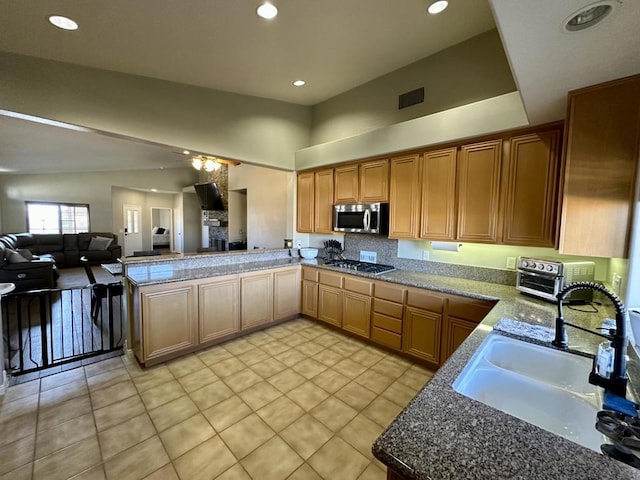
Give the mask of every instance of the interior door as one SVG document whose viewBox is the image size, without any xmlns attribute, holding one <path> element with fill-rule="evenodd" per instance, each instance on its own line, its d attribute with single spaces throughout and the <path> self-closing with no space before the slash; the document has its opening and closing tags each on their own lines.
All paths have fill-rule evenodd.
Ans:
<svg viewBox="0 0 640 480">
<path fill-rule="evenodd" d="M 124 231 L 124 257 L 132 256 L 134 251 L 138 251 L 142 250 L 142 240 L 141 224 L 142 208 L 138 205 L 123 205 Z"/>
</svg>

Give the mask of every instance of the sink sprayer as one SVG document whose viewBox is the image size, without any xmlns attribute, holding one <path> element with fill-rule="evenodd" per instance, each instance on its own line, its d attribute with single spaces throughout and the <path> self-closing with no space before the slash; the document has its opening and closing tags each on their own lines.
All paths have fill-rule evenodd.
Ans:
<svg viewBox="0 0 640 480">
<path fill-rule="evenodd" d="M 624 398 L 626 394 L 627 379 L 626 351 L 627 347 L 626 324 L 626 310 L 621 300 L 602 285 L 594 282 L 575 282 L 564 287 L 557 295 L 558 314 L 555 324 L 555 338 L 551 344 L 562 349 L 568 349 L 568 339 L 565 325 L 602 337 L 610 341 L 615 352 L 613 370 L 610 378 L 601 377 L 596 370 L 597 357 L 594 361 L 592 371 L 589 376 L 589 383 L 602 387 L 616 395 Z M 563 301 L 568 294 L 578 289 L 588 289 L 599 292 L 611 300 L 616 312 L 616 330 L 611 329 L 608 334 L 596 332 L 565 321 L 563 316 L 562 307 Z"/>
</svg>

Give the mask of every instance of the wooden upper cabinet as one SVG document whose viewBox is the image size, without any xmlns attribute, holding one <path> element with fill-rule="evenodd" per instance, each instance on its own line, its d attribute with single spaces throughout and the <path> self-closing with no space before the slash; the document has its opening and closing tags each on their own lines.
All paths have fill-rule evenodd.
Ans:
<svg viewBox="0 0 640 480">
<path fill-rule="evenodd" d="M 503 243 L 507 244 L 551 247 L 555 247 L 555 230 L 557 211 L 557 190 L 559 177 L 560 131 L 554 130 L 540 133 L 512 137 L 510 141 L 503 235 Z"/>
<path fill-rule="evenodd" d="M 361 163 L 359 176 L 360 180 L 360 192 L 359 201 L 364 203 L 389 202 L 389 160 L 384 159 Z"/>
<path fill-rule="evenodd" d="M 456 166 L 457 148 L 452 148 L 424 153 L 422 161 L 422 193 L 420 237 L 429 240 L 455 240 L 456 234 Z"/>
<path fill-rule="evenodd" d="M 626 258 L 628 254 L 635 189 L 636 170 L 638 161 L 640 113 L 640 75 L 631 77 L 575 91 L 569 93 L 565 152 L 566 156 L 560 239 L 559 246 L 560 253 L 580 255 Z"/>
<path fill-rule="evenodd" d="M 499 221 L 499 209 L 502 139 L 473 144 L 465 145 L 461 147 L 458 163 L 458 224 L 457 239 L 461 241 L 488 243 L 498 243 Z"/>
<path fill-rule="evenodd" d="M 315 201 L 314 216 L 314 231 L 317 233 L 333 233 L 332 227 L 333 217 L 334 186 L 333 169 L 326 169 L 314 172 L 314 197 Z"/>
<path fill-rule="evenodd" d="M 415 155 L 393 158 L 390 165 L 390 215 L 389 238 L 416 238 L 419 210 L 420 195 L 419 186 L 420 156 Z"/>
<path fill-rule="evenodd" d="M 309 233 L 313 232 L 314 226 L 314 172 L 304 172 L 297 175 L 297 231 L 301 233 Z"/>
<path fill-rule="evenodd" d="M 335 203 L 357 203 L 359 200 L 359 169 L 357 164 L 340 167 L 336 167 L 334 171 L 334 193 Z"/>
</svg>

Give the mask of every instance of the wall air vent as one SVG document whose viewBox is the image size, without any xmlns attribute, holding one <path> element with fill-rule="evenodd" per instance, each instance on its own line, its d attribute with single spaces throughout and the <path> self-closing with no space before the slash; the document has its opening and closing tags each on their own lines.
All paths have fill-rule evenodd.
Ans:
<svg viewBox="0 0 640 480">
<path fill-rule="evenodd" d="M 424 102 L 424 86 L 419 88 L 399 95 L 398 100 L 398 110 Z"/>
</svg>

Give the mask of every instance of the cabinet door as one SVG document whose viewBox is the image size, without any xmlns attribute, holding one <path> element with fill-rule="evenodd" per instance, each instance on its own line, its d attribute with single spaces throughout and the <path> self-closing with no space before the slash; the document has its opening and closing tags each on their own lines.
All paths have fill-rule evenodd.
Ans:
<svg viewBox="0 0 640 480">
<path fill-rule="evenodd" d="M 313 232 L 314 224 L 314 172 L 307 172 L 305 173 L 299 173 L 297 177 L 297 231 L 300 232 L 309 233 Z"/>
<path fill-rule="evenodd" d="M 389 161 L 385 159 L 367 162 L 360 164 L 360 201 L 364 203 L 389 202 Z"/>
<path fill-rule="evenodd" d="M 141 289 L 143 358 L 145 363 L 158 358 L 184 350 L 197 345 L 197 301 L 195 284 L 188 282 L 179 282 L 171 285 L 165 284 Z"/>
<path fill-rule="evenodd" d="M 300 267 L 296 267 L 273 271 L 274 293 L 274 320 L 277 320 L 299 314 L 300 312 L 300 299 L 301 295 L 300 290 L 301 284 Z"/>
<path fill-rule="evenodd" d="M 302 285 L 302 314 L 306 315 L 312 318 L 318 318 L 318 283 L 306 280 L 303 280 Z"/>
<path fill-rule="evenodd" d="M 435 364 L 439 364 L 440 354 L 441 332 L 442 315 L 408 306 L 405 309 L 405 314 L 403 324 L 403 351 L 415 356 L 429 361 Z"/>
<path fill-rule="evenodd" d="M 499 200 L 502 140 L 497 140 L 462 146 L 458 164 L 458 220 L 457 239 L 462 241 L 492 243 L 496 243 L 498 239 Z"/>
<path fill-rule="evenodd" d="M 273 302 L 272 273 L 257 272 L 257 273 L 244 274 L 240 276 L 241 294 L 241 328 L 242 330 L 271 322 L 273 318 Z"/>
<path fill-rule="evenodd" d="M 365 338 L 370 338 L 371 299 L 371 297 L 347 291 L 343 291 L 343 306 L 342 318 L 343 316 L 342 328 Z"/>
<path fill-rule="evenodd" d="M 318 319 L 337 326 L 342 327 L 342 290 L 338 288 L 324 285 L 319 285 L 318 290 Z"/>
<path fill-rule="evenodd" d="M 333 233 L 332 227 L 333 217 L 333 202 L 334 198 L 333 181 L 333 168 L 315 172 L 315 183 L 314 187 L 315 191 L 314 230 L 317 233 Z"/>
<path fill-rule="evenodd" d="M 477 324 L 473 322 L 459 318 L 448 316 L 445 321 L 445 325 L 442 340 L 442 348 L 441 363 L 443 363 L 464 341 L 471 333 L 476 328 Z"/>
<path fill-rule="evenodd" d="M 422 167 L 422 188 L 421 223 L 420 238 L 432 240 L 455 240 L 456 232 L 456 164 L 457 150 L 456 147 L 423 154 Z"/>
<path fill-rule="evenodd" d="M 569 105 L 567 121 L 566 154 L 561 229 L 559 247 L 560 253 L 566 254 L 623 258 L 628 256 L 635 192 L 635 183 L 639 152 L 640 120 L 640 74 L 628 78 L 569 93 Z"/>
<path fill-rule="evenodd" d="M 218 278 L 212 281 L 199 284 L 198 289 L 199 321 L 199 343 L 205 343 L 240 331 L 239 294 L 239 282 L 237 274 Z"/>
<path fill-rule="evenodd" d="M 358 165 L 349 165 L 342 167 L 336 167 L 334 173 L 334 193 L 335 203 L 357 203 L 359 196 L 358 169 Z"/>
<path fill-rule="evenodd" d="M 389 238 L 415 238 L 417 235 L 417 223 L 419 212 L 419 155 L 413 155 L 404 157 L 395 158 L 391 160 L 390 188 L 390 217 Z"/>
<path fill-rule="evenodd" d="M 506 193 L 503 239 L 504 244 L 555 247 L 555 233 L 559 170 L 559 146 L 560 132 L 556 130 L 511 138 Z"/>
</svg>

